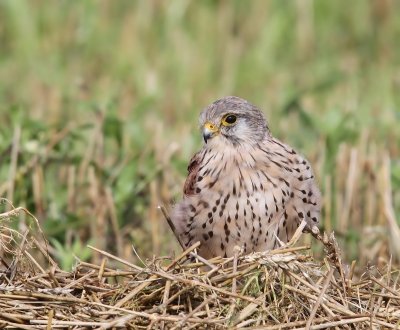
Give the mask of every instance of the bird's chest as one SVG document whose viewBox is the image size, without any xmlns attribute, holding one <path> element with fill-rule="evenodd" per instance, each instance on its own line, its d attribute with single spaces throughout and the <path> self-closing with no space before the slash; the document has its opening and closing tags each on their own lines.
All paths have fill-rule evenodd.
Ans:
<svg viewBox="0 0 400 330">
<path fill-rule="evenodd" d="M 275 226 L 278 219 L 283 217 L 287 197 L 289 193 L 277 188 L 276 178 L 268 173 L 268 166 L 250 154 L 235 155 L 227 153 L 217 154 L 205 160 L 204 165 L 199 170 L 196 188 L 198 194 L 196 198 L 197 206 L 194 215 L 196 222 L 192 232 L 205 243 L 208 249 L 219 250 L 223 254 L 237 245 L 249 250 L 256 250 L 260 247 L 264 248 L 272 248 Z"/>
<path fill-rule="evenodd" d="M 239 152 L 235 150 L 228 149 L 223 152 L 222 151 L 211 154 L 204 158 L 197 174 L 195 186 L 196 193 L 206 196 L 209 200 L 214 198 L 217 203 L 224 199 L 240 206 L 244 204 L 256 210 L 259 203 L 266 203 L 268 204 L 280 202 L 290 193 L 289 184 L 287 188 L 278 189 L 282 184 L 281 174 L 274 164 L 268 162 L 259 153 Z"/>
</svg>

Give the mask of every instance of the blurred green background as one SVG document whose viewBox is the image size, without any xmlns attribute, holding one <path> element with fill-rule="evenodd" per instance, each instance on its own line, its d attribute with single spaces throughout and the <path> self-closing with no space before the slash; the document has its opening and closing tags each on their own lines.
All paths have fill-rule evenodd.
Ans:
<svg viewBox="0 0 400 330">
<path fill-rule="evenodd" d="M 336 232 L 347 260 L 384 262 L 391 254 L 400 259 L 399 233 L 400 205 L 400 21 L 398 17 L 400 2 L 385 0 L 347 2 L 343 1 L 282 0 L 224 1 L 155 0 L 139 1 L 0 0 L 0 196 L 12 200 L 15 206 L 24 206 L 37 216 L 52 246 L 50 251 L 68 268 L 74 263 L 73 255 L 95 261 L 99 257 L 85 247 L 88 243 L 131 260 L 136 258 L 132 245 L 141 257 L 180 251 L 157 206 L 161 204 L 167 207 L 180 198 L 188 161 L 202 143 L 197 124 L 197 117 L 202 108 L 216 99 L 226 95 L 236 95 L 247 99 L 264 110 L 273 134 L 302 152 L 312 163 L 324 195 L 323 229 Z M 21 230 L 30 224 L 27 218 L 12 219 L 13 225 Z"/>
</svg>

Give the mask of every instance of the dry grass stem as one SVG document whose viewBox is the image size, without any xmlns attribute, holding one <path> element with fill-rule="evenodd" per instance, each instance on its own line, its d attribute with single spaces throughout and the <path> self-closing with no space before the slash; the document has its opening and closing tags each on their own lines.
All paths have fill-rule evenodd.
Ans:
<svg viewBox="0 0 400 330">
<path fill-rule="evenodd" d="M 238 248 L 233 258 L 217 258 L 206 260 L 197 255 L 198 242 L 174 258 L 154 258 L 140 266 L 95 247 L 88 246 L 101 257 L 98 264 L 78 260 L 72 272 L 64 272 L 49 255 L 45 247 L 29 229 L 25 234 L 16 233 L 1 236 L 1 246 L 6 246 L 1 257 L 0 278 L 0 321 L 3 328 L 67 328 L 76 329 L 92 327 L 98 329 L 125 328 L 169 329 L 240 328 L 263 329 L 304 329 L 353 328 L 368 329 L 372 327 L 397 328 L 400 321 L 400 297 L 399 272 L 393 269 L 390 263 L 386 270 L 370 268 L 361 275 L 354 265 L 348 267 L 343 265 L 338 244 L 333 235 L 312 233 L 325 250 L 323 262 L 314 259 L 310 251 L 310 246 L 292 246 L 293 242 L 276 250 L 245 255 Z M 2 214 L 0 222 L 4 232 L 9 214 Z M 9 212 L 19 212 L 25 209 L 14 208 Z"/>
</svg>

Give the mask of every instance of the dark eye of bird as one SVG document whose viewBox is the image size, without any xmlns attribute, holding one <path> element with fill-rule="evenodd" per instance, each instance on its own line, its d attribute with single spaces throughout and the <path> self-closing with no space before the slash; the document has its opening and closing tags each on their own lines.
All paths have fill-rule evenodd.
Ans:
<svg viewBox="0 0 400 330">
<path fill-rule="evenodd" d="M 225 118 L 225 122 L 229 124 L 232 124 L 236 122 L 237 117 L 234 115 L 229 115 Z"/>
</svg>

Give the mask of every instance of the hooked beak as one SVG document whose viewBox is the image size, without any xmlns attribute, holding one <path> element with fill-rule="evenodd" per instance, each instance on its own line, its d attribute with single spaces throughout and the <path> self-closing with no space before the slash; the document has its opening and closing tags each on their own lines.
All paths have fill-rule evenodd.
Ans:
<svg viewBox="0 0 400 330">
<path fill-rule="evenodd" d="M 203 127 L 203 138 L 205 142 L 206 144 L 208 140 L 218 134 L 219 130 L 217 126 L 209 122 L 206 122 Z"/>
</svg>

